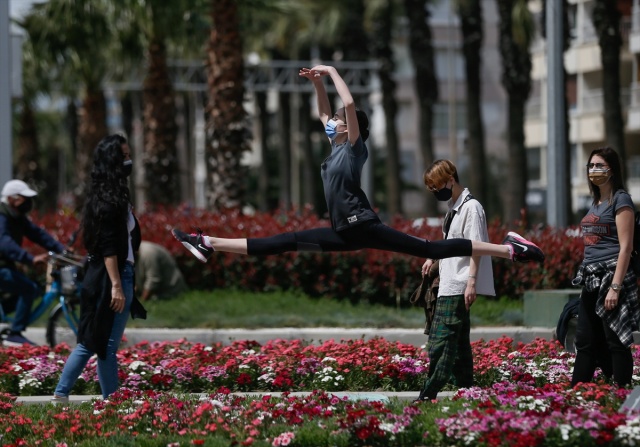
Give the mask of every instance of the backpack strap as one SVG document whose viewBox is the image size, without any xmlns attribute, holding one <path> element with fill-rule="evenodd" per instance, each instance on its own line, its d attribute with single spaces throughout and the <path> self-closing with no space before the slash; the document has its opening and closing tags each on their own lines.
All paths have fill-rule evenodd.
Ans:
<svg viewBox="0 0 640 447">
<path fill-rule="evenodd" d="M 456 209 L 451 209 L 446 215 L 444 220 L 443 227 L 445 234 L 445 239 L 447 239 L 451 223 L 457 211 Z M 465 198 L 458 208 L 458 210 L 467 202 L 470 200 L 475 199 L 475 198 L 470 192 Z"/>
</svg>

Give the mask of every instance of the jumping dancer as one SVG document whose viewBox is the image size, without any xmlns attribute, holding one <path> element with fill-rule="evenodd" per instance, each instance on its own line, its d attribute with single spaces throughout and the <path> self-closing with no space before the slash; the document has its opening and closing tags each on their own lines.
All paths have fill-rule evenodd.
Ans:
<svg viewBox="0 0 640 447">
<path fill-rule="evenodd" d="M 310 69 L 302 68 L 298 74 L 310 80 L 315 87 L 320 118 L 331 144 L 331 153 L 321 165 L 321 174 L 331 222 L 331 228 L 318 228 L 296 232 L 289 232 L 263 238 L 219 238 L 198 233 L 188 234 L 174 228 L 171 234 L 202 262 L 207 262 L 215 251 L 254 255 L 271 255 L 294 251 L 334 252 L 359 250 L 368 248 L 402 253 L 423 258 L 439 259 L 453 257 L 480 256 L 485 255 L 510 259 L 521 262 L 533 261 L 542 262 L 545 254 L 536 245 L 513 232 L 508 233 L 502 244 L 495 244 L 464 239 L 451 239 L 432 242 L 403 233 L 383 224 L 372 208 L 361 186 L 362 168 L 368 157 L 368 151 L 365 142 L 369 134 L 369 122 L 365 113 L 357 109 L 347 85 L 334 67 L 323 65 L 318 65 Z M 331 77 L 344 106 L 332 114 L 329 99 L 322 80 L 325 75 Z"/>
</svg>

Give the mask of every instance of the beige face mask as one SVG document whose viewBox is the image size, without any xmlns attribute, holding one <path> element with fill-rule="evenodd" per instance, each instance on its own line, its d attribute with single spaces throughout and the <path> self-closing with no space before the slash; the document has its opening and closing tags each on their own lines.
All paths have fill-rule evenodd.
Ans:
<svg viewBox="0 0 640 447">
<path fill-rule="evenodd" d="M 609 173 L 609 169 L 590 169 L 588 175 L 589 179 L 594 185 L 598 186 L 602 186 L 608 181 L 611 176 Z"/>
</svg>

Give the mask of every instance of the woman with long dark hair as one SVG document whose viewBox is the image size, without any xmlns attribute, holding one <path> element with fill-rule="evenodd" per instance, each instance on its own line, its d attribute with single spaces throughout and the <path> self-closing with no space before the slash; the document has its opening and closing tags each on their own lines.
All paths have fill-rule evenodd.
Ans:
<svg viewBox="0 0 640 447">
<path fill-rule="evenodd" d="M 96 353 L 98 357 L 98 375 L 103 397 L 106 398 L 118 388 L 118 366 L 116 354 L 130 313 L 144 318 L 144 310 L 134 295 L 134 255 L 140 243 L 140 229 L 132 211 L 127 177 L 131 174 L 132 164 L 130 150 L 125 138 L 119 135 L 111 135 L 102 139 L 95 149 L 89 187 L 83 212 L 81 227 L 84 244 L 88 254 L 87 270 L 84 277 L 81 298 L 81 313 L 77 346 L 69 356 L 52 399 L 54 403 L 67 402 L 70 391 L 89 360 Z"/>
<path fill-rule="evenodd" d="M 573 283 L 582 286 L 575 346 L 577 352 L 572 379 L 572 387 L 578 383 L 592 381 L 597 365 L 607 378 L 612 377 L 621 388 L 631 383 L 633 371 L 633 359 L 630 347 L 633 342 L 633 331 L 637 330 L 640 322 L 640 305 L 638 301 L 637 276 L 629 264 L 633 246 L 635 207 L 624 186 L 620 161 L 617 152 L 609 147 L 592 150 L 586 169 L 589 187 L 593 200 L 591 207 L 581 222 L 584 244 L 584 258 Z"/>
</svg>

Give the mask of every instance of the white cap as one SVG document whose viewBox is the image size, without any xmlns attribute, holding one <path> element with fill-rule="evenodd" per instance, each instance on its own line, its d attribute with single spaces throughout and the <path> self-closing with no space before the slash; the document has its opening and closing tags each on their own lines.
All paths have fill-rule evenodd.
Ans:
<svg viewBox="0 0 640 447">
<path fill-rule="evenodd" d="M 24 181 L 20 180 L 9 180 L 3 187 L 1 193 L 2 197 L 7 197 L 15 195 L 20 195 L 26 197 L 33 197 L 37 195 L 37 192 L 30 188 Z"/>
</svg>

